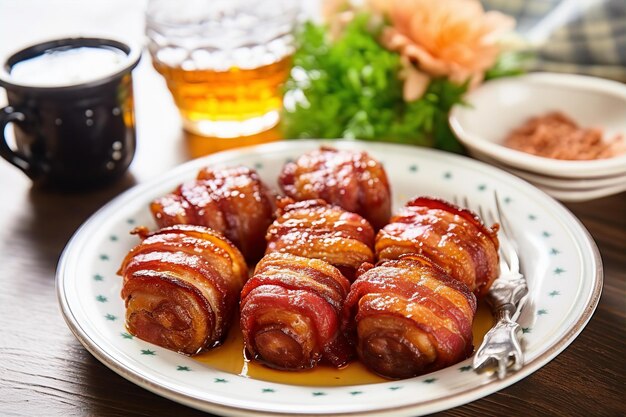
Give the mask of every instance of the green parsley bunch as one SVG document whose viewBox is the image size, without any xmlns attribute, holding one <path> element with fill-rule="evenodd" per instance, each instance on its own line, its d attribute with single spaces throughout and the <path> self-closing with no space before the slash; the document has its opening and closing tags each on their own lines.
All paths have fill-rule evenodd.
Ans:
<svg viewBox="0 0 626 417">
<path fill-rule="evenodd" d="M 359 14 L 351 21 L 337 40 L 331 41 L 325 26 L 307 22 L 297 36 L 297 50 L 293 58 L 294 67 L 286 84 L 286 103 L 282 119 L 283 132 L 286 138 L 350 138 L 391 142 L 433 147 L 458 152 L 463 150 L 448 126 L 448 114 L 453 104 L 462 103 L 462 98 L 467 89 L 467 85 L 457 85 L 444 78 L 433 79 L 424 95 L 418 100 L 407 102 L 402 98 L 403 82 L 399 77 L 402 67 L 399 54 L 389 51 L 378 43 L 379 28 L 371 29 L 371 20 L 367 14 Z"/>
</svg>

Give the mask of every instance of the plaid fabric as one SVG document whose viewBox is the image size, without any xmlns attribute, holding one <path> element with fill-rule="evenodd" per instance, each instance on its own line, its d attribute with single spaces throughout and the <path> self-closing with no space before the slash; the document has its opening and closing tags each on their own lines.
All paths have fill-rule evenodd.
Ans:
<svg viewBox="0 0 626 417">
<path fill-rule="evenodd" d="M 530 70 L 578 73 L 614 79 L 626 82 L 626 0 L 482 0 L 486 10 L 499 10 L 516 18 L 518 32 L 536 53 L 536 60 L 532 62 Z"/>
</svg>

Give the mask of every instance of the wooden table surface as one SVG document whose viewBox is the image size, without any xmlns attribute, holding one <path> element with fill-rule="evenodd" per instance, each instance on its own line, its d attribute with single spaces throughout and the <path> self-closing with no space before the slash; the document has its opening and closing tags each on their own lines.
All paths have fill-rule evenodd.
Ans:
<svg viewBox="0 0 626 417">
<path fill-rule="evenodd" d="M 182 133 L 176 111 L 161 79 L 145 58 L 135 73 L 135 83 L 139 145 L 135 159 L 127 176 L 119 182 L 104 189 L 78 194 L 64 194 L 33 188 L 29 180 L 14 167 L 0 159 L 0 416 L 200 416 L 205 414 L 150 393 L 117 375 L 88 353 L 66 326 L 58 307 L 55 290 L 55 270 L 62 250 L 79 225 L 105 203 L 135 183 L 147 180 L 204 151 L 201 142 Z M 566 350 L 543 368 L 510 387 L 482 399 L 438 414 L 444 416 L 502 415 L 553 416 L 625 416 L 626 365 L 626 193 L 617 195 L 589 202 L 566 205 L 586 226 L 598 245 L 604 264 L 604 290 L 597 310 L 586 328 Z M 0 12 L 1 34 L 19 25 L 21 9 L 8 7 L 5 1 Z M 22 37 L 23 44 L 37 37 L 30 32 Z M 115 21 L 114 28 L 126 27 L 124 22 Z"/>
</svg>

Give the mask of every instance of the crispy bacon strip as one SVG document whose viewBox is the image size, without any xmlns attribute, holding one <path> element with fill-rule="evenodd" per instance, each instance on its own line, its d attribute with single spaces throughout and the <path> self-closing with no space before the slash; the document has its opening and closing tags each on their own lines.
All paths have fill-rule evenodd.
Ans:
<svg viewBox="0 0 626 417">
<path fill-rule="evenodd" d="M 498 241 L 497 234 L 500 225 L 494 224 L 490 228 L 486 227 L 476 214 L 468 210 L 460 208 L 445 201 L 426 197 L 418 197 L 409 202 L 398 214 L 393 216 L 389 224 L 378 232 L 375 247 L 378 259 L 397 259 L 401 254 L 414 253 L 423 254 L 430 258 L 451 276 L 467 285 L 478 298 L 482 298 L 487 292 L 499 273 Z"/>
<path fill-rule="evenodd" d="M 329 203 L 337 205 L 350 212 L 358 213 L 365 218 L 377 229 L 381 228 L 387 223 L 391 213 L 391 195 L 389 183 L 383 166 L 365 152 L 348 150 L 338 150 L 331 147 L 321 147 L 320 149 L 304 154 L 296 161 L 286 163 L 279 177 L 279 184 L 286 195 L 298 201 L 313 199 L 323 199 Z"/>
<path fill-rule="evenodd" d="M 269 228 L 266 235 L 267 245 L 267 253 L 275 252 L 288 253 L 309 258 L 321 259 L 340 269 L 348 279 L 353 280 L 355 272 L 363 262 L 373 262 L 374 254 L 372 249 L 374 241 L 374 231 L 367 221 L 357 214 L 348 212 L 337 206 L 331 205 L 322 200 L 310 200 L 293 203 L 290 199 L 284 199 L 279 202 L 279 216 Z"/>
<path fill-rule="evenodd" d="M 448 276 L 443 270 L 419 255 L 404 255 L 401 259 L 380 261 L 379 266 L 361 269 L 361 274 L 353 284 L 346 300 L 344 321 L 347 331 L 356 342 L 357 353 L 362 362 L 373 371 L 387 378 L 406 378 L 434 371 L 449 366 L 466 358 L 472 353 L 472 324 L 476 309 L 476 298 L 464 284 Z"/>
<path fill-rule="evenodd" d="M 123 277 L 122 296 L 126 306 L 126 325 L 130 333 L 144 340 L 184 354 L 192 355 L 221 343 L 226 335 L 238 302 L 239 293 L 247 279 L 247 266 L 241 252 L 222 235 L 206 227 L 187 225 L 176 225 L 149 233 L 144 227 L 134 230 L 144 240 L 127 254 L 118 272 Z"/>
<path fill-rule="evenodd" d="M 253 358 L 272 368 L 287 370 L 297 370 L 311 368 L 320 362 L 325 362 L 337 367 L 346 364 L 352 355 L 352 349 L 340 328 L 344 301 L 350 287 L 349 281 L 335 268 L 322 260 L 305 258 L 289 254 L 272 253 L 262 258 L 256 268 L 254 276 L 246 283 L 241 294 L 241 327 L 247 352 Z"/>
<path fill-rule="evenodd" d="M 272 221 L 275 203 L 274 198 L 255 171 L 246 167 L 241 166 L 232 168 L 214 169 L 207 166 L 198 173 L 197 179 L 180 185 L 174 192 L 153 201 L 150 206 L 151 212 L 160 228 L 177 224 L 192 224 L 206 226 L 223 233 L 243 252 L 247 260 L 252 262 L 258 260 L 263 254 L 265 247 L 264 237 L 265 231 Z"/>
</svg>

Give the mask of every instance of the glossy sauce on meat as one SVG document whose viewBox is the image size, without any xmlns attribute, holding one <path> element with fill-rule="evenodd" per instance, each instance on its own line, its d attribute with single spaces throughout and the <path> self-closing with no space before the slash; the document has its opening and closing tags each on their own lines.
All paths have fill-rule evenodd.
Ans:
<svg viewBox="0 0 626 417">
<path fill-rule="evenodd" d="M 127 254 L 118 272 L 123 278 L 121 295 L 125 302 L 126 312 L 126 326 L 129 332 L 139 338 L 177 352 L 192 355 L 220 344 L 226 336 L 238 303 L 240 291 L 247 279 L 247 267 L 240 251 L 220 234 L 205 227 L 189 225 L 178 225 L 151 232 L 142 227 L 135 231 L 144 240 Z"/>
<path fill-rule="evenodd" d="M 342 331 L 341 324 L 344 300 L 350 287 L 349 281 L 335 268 L 324 261 L 297 256 L 290 254 L 272 253 L 265 256 L 256 267 L 254 275 L 246 284 L 241 292 L 240 323 L 247 352 L 255 359 L 272 368 L 287 370 L 310 369 L 322 361 L 339 368 L 344 365 L 352 358 L 352 350 Z"/>
<path fill-rule="evenodd" d="M 374 238 L 374 231 L 367 221 L 357 214 L 348 212 L 337 206 L 331 205 L 322 200 L 310 200 L 292 203 L 288 198 L 279 203 L 279 215 L 267 231 L 266 237 L 267 243 L 267 253 L 277 252 L 288 253 L 309 258 L 321 259 L 338 268 L 348 279 L 353 280 L 355 272 L 363 262 L 372 262 L 374 258 L 373 248 Z"/>
<path fill-rule="evenodd" d="M 479 298 L 483 297 L 499 274 L 499 265 L 497 232 L 500 226 L 496 224 L 488 229 L 477 216 L 468 210 L 460 208 L 442 200 L 424 197 L 419 197 L 407 203 L 377 235 L 375 248 L 379 260 L 396 259 L 404 254 L 414 253 L 426 255 L 455 279 L 466 284 Z"/>
<path fill-rule="evenodd" d="M 344 318 L 350 339 L 355 341 L 359 358 L 368 368 L 387 378 L 407 378 L 438 370 L 467 358 L 473 352 L 472 335 L 472 324 L 476 310 L 476 298 L 464 284 L 452 278 L 429 260 L 418 255 L 404 255 L 400 259 L 383 261 L 376 266 L 361 268 L 359 277 L 352 285 L 346 301 Z"/>
<path fill-rule="evenodd" d="M 376 230 L 382 227 L 387 223 L 391 213 L 391 193 L 386 173 L 381 164 L 365 152 L 348 150 L 339 150 L 329 147 L 323 147 L 318 150 L 304 154 L 294 162 L 290 162 L 285 165 L 279 177 L 279 184 L 286 195 L 298 201 L 314 199 L 322 199 L 331 204 L 337 205 L 348 211 L 359 214 L 369 221 Z"/>
<path fill-rule="evenodd" d="M 207 167 L 199 171 L 196 179 L 182 184 L 173 192 L 152 202 L 150 208 L 155 220 L 160 227 L 170 226 L 176 224 L 191 224 L 209 227 L 222 233 L 240 249 L 248 261 L 253 262 L 259 259 L 265 250 L 265 231 L 272 221 L 275 207 L 274 197 L 255 171 L 246 167 L 214 168 Z"/>
<path fill-rule="evenodd" d="M 387 382 L 388 380 L 367 369 L 360 361 L 355 360 L 340 368 L 336 368 L 330 365 L 320 364 L 311 369 L 296 372 L 273 369 L 248 358 L 244 354 L 243 338 L 236 319 L 234 325 L 223 344 L 216 348 L 196 355 L 193 359 L 218 370 L 232 374 L 259 380 L 293 385 L 308 386 L 347 386 Z M 473 324 L 473 339 L 475 345 L 479 345 L 484 335 L 493 325 L 493 319 L 489 307 L 483 303 L 479 303 L 478 308 Z"/>
</svg>

